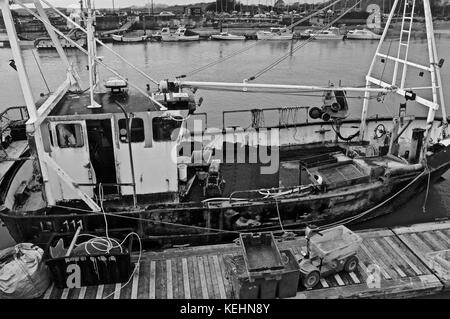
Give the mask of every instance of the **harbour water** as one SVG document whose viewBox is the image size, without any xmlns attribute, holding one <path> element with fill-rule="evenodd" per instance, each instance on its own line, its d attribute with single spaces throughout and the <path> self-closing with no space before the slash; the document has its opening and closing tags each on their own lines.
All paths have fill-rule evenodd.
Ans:
<svg viewBox="0 0 450 319">
<path fill-rule="evenodd" d="M 364 85 L 364 79 L 378 42 L 374 41 L 313 41 L 274 68 L 257 79 L 256 83 L 328 85 L 328 81 L 338 84 L 340 80 L 343 85 Z M 225 42 L 204 41 L 196 43 L 146 43 L 126 45 L 110 44 L 118 52 L 155 79 L 172 79 L 245 47 L 253 42 Z M 197 94 L 205 99 L 199 111 L 208 113 L 208 127 L 215 126 L 221 128 L 222 111 L 230 110 L 305 105 L 320 106 L 320 97 L 273 94 L 259 94 L 235 92 L 199 91 Z M 239 82 L 250 77 L 279 57 L 289 52 L 292 46 L 290 42 L 268 42 L 257 43 L 245 52 L 188 78 L 193 80 Z M 430 188 L 424 213 L 425 193 L 418 196 L 396 213 L 359 225 L 355 225 L 354 229 L 378 227 L 386 227 L 430 221 L 446 218 L 450 209 L 450 172 L 441 181 Z M 23 52 L 34 93 L 37 99 L 40 93 L 47 93 L 47 87 L 42 79 L 41 70 L 50 89 L 54 90 L 66 76 L 55 51 L 42 51 L 38 52 L 28 49 Z M 19 80 L 14 70 L 7 63 L 12 57 L 10 49 L 0 49 L 0 110 L 13 105 L 23 105 L 24 101 L 20 91 Z M 105 57 L 105 62 L 120 73 L 135 81 L 144 89 L 148 82 L 103 48 L 98 48 L 98 55 Z M 443 82 L 447 89 L 450 84 L 450 36 L 442 35 L 436 39 L 440 57 L 447 60 L 441 71 Z M 84 55 L 73 50 L 68 56 L 83 79 L 87 79 L 86 60 Z M 371 108 L 371 114 L 393 115 L 398 113 L 398 105 L 387 100 Z M 426 61 L 426 39 L 415 39 L 411 51 L 411 58 Z M 359 118 L 362 101 L 357 95 L 350 101 L 351 117 Z M 0 249 L 8 246 L 13 243 L 5 228 L 0 227 Z M 408 114 L 424 115 L 427 110 L 410 108 Z M 237 124 L 248 126 L 248 119 L 242 119 Z M 446 89 L 445 94 L 446 99 L 450 104 L 450 90 Z M 107 70 L 99 69 L 103 78 L 108 76 Z M 411 74 L 411 81 L 416 81 L 417 75 Z M 36 59 L 41 66 L 40 71 Z"/>
</svg>

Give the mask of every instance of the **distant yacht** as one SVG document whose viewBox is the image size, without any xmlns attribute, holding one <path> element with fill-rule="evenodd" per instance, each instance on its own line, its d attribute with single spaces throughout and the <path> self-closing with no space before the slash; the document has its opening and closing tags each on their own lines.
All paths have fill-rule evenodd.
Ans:
<svg viewBox="0 0 450 319">
<path fill-rule="evenodd" d="M 310 36 L 315 39 L 320 40 L 343 40 L 344 36 L 344 35 L 341 34 L 339 28 L 333 27 L 328 28 L 328 29 L 320 31 L 316 33 L 311 33 Z"/>
<path fill-rule="evenodd" d="M 381 35 L 377 34 L 372 31 L 367 29 L 364 29 L 360 30 L 356 29 L 348 32 L 346 36 L 348 38 L 346 39 L 365 40 L 377 40 L 381 39 Z"/>
<path fill-rule="evenodd" d="M 211 39 L 216 40 L 234 41 L 239 40 L 246 40 L 246 37 L 242 35 L 236 35 L 226 32 L 221 32 L 221 33 L 213 35 L 211 35 Z"/>
<path fill-rule="evenodd" d="M 258 31 L 257 34 L 257 39 L 260 40 L 292 40 L 293 38 L 293 33 L 285 27 L 273 27 L 269 29 L 271 30 L 269 31 Z"/>
<path fill-rule="evenodd" d="M 168 42 L 187 41 L 198 41 L 200 36 L 196 33 L 189 30 L 184 27 L 180 27 L 175 33 L 171 33 L 170 29 L 168 28 L 163 28 L 161 32 L 161 35 L 162 41 Z"/>
</svg>

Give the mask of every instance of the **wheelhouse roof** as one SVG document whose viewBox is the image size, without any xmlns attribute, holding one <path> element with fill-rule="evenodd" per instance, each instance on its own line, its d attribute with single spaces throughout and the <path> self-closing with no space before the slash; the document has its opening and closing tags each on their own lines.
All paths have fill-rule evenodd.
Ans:
<svg viewBox="0 0 450 319">
<path fill-rule="evenodd" d="M 121 109 L 117 106 L 116 101 L 122 104 L 127 112 L 141 112 L 156 111 L 160 110 L 159 106 L 154 103 L 146 97 L 140 94 L 117 93 L 113 94 L 107 92 L 94 94 L 95 101 L 103 107 L 99 108 L 90 108 L 86 107 L 90 104 L 90 98 L 89 91 L 81 94 L 71 93 L 67 93 L 57 104 L 48 116 L 60 116 L 83 115 L 95 115 L 117 113 L 122 113 Z"/>
</svg>

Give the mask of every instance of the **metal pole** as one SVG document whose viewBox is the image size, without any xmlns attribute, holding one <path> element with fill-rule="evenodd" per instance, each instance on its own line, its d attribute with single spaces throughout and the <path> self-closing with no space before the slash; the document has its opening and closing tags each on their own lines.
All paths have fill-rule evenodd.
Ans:
<svg viewBox="0 0 450 319">
<path fill-rule="evenodd" d="M 366 78 L 366 87 L 367 91 L 365 93 L 361 117 L 360 132 L 359 136 L 361 141 L 363 141 L 365 136 L 366 126 L 366 121 L 368 112 L 368 108 L 370 95 L 370 91 L 368 91 L 371 83 L 368 79 L 372 72 L 377 58 L 377 54 L 379 53 L 383 43 L 386 37 L 390 24 L 395 13 L 396 8 L 399 0 L 395 0 L 394 4 L 392 8 L 389 16 L 384 30 L 371 64 L 368 71 Z"/>
<path fill-rule="evenodd" d="M 433 27 L 431 10 L 429 0 L 423 0 L 424 8 L 425 20 L 427 35 L 427 40 L 429 57 L 430 65 L 430 71 L 432 86 L 432 94 L 434 103 L 438 103 L 438 99 L 436 77 L 436 64 L 434 52 L 433 47 L 433 43 L 434 31 Z M 421 160 L 426 158 L 427 149 L 430 143 L 430 137 L 436 112 L 436 108 L 430 107 L 428 112 L 426 133 L 425 134 L 425 142 L 423 143 L 423 147 L 420 158 Z"/>
<path fill-rule="evenodd" d="M 11 50 L 13 54 L 19 78 L 29 117 L 29 122 L 33 124 L 35 145 L 41 173 L 44 185 L 44 190 L 48 206 L 49 205 L 54 205 L 55 201 L 48 184 L 48 173 L 46 164 L 41 155 L 44 151 L 40 126 L 36 126 L 35 122 L 37 118 L 37 111 L 28 77 L 21 53 L 19 42 L 12 15 L 10 9 L 8 0 L 0 0 L 0 4 L 5 25 L 5 26 L 9 39 Z"/>
<path fill-rule="evenodd" d="M 131 123 L 128 114 L 125 110 L 121 103 L 120 103 L 116 101 L 115 102 L 124 114 L 126 121 L 127 137 L 128 141 L 128 145 L 130 164 L 133 189 L 133 207 L 136 208 L 137 206 L 136 184 L 135 180 L 135 176 L 134 165 L 132 149 L 131 140 Z"/>
</svg>

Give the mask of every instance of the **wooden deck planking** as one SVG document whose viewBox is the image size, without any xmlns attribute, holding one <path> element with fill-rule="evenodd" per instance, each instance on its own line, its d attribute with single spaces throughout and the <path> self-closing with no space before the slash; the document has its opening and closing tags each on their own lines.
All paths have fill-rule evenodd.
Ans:
<svg viewBox="0 0 450 319">
<path fill-rule="evenodd" d="M 369 231 L 362 232 L 363 244 L 357 254 L 360 261 L 357 270 L 351 274 L 343 272 L 321 279 L 321 283 L 316 288 L 297 292 L 297 298 L 310 298 L 400 297 L 421 295 L 433 293 L 443 290 L 443 285 L 438 278 L 439 274 L 428 269 L 430 261 L 426 255 L 430 252 L 450 248 L 450 222 L 445 227 L 441 224 L 437 225 L 433 224 L 428 228 L 423 225 L 399 228 L 397 235 L 397 229 Z M 170 298 L 213 299 L 234 297 L 231 284 L 227 278 L 223 257 L 228 254 L 239 255 L 239 248 L 235 244 L 217 246 L 193 247 L 186 249 L 169 249 L 162 252 L 145 253 L 137 271 L 127 286 L 120 285 L 101 285 L 97 287 L 83 287 L 79 289 L 65 289 L 49 288 L 43 298 L 59 298 L 76 299 L 103 298 L 112 293 L 109 298 L 134 299 L 138 298 L 163 299 Z M 367 267 L 371 264 L 379 265 L 381 273 L 381 289 L 370 289 L 367 284 Z M 295 254 L 306 243 L 302 238 L 278 243 L 280 249 L 290 248 Z"/>
<path fill-rule="evenodd" d="M 156 299 L 156 261 L 152 260 L 153 261 L 150 261 L 150 267 L 149 286 L 149 299 Z"/>
<path fill-rule="evenodd" d="M 219 282 L 218 284 L 216 269 L 214 263 L 214 261 L 212 255 L 208 255 L 206 258 L 208 263 L 209 263 L 209 268 L 212 282 L 212 286 L 214 293 L 214 298 L 216 299 L 220 299 Z"/>
<path fill-rule="evenodd" d="M 374 251 L 373 250 L 370 246 L 365 246 L 367 245 L 363 242 L 361 245 L 361 249 L 365 252 L 370 259 L 370 264 L 367 265 L 366 264 L 367 268 L 371 264 L 375 264 L 380 266 L 382 275 L 383 275 L 385 279 L 390 279 L 394 278 L 394 279 L 398 276 L 391 272 L 393 271 L 388 271 L 386 266 L 383 261 L 378 258 L 374 257 L 376 256 Z"/>
<path fill-rule="evenodd" d="M 188 269 L 188 263 L 186 258 L 182 258 L 182 275 L 183 283 L 184 295 L 185 299 L 191 299 L 189 274 Z"/>
<path fill-rule="evenodd" d="M 397 254 L 393 253 L 392 249 L 390 247 L 383 239 L 387 237 L 382 237 L 380 238 L 373 238 L 372 241 L 380 250 L 385 257 L 385 261 L 387 262 L 394 267 L 395 271 L 399 274 L 400 277 L 407 277 L 407 273 L 411 275 L 414 275 L 412 270 L 408 271 L 409 267 L 407 265 Z"/>
</svg>

